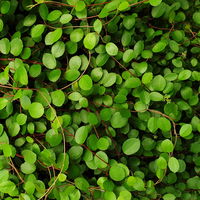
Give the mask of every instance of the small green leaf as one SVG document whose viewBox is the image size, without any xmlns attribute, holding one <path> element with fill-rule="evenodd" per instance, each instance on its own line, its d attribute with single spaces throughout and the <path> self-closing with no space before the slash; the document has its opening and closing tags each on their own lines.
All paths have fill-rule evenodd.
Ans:
<svg viewBox="0 0 200 200">
<path fill-rule="evenodd" d="M 5 98 L 0 98 L 0 110 L 1 110 L 6 107 L 9 101 Z"/>
<path fill-rule="evenodd" d="M 168 162 L 168 166 L 170 170 L 174 173 L 178 172 L 179 170 L 179 164 L 178 160 L 174 157 L 170 157 Z"/>
<path fill-rule="evenodd" d="M 162 40 L 158 42 L 153 46 L 152 50 L 154 53 L 158 53 L 162 51 L 166 48 L 167 44 L 168 43 L 164 40 Z"/>
<path fill-rule="evenodd" d="M 81 177 L 79 177 L 74 180 L 75 186 L 79 189 L 83 191 L 88 191 L 89 186 L 90 186 L 88 182 L 85 178 Z"/>
<path fill-rule="evenodd" d="M 126 10 L 129 6 L 129 3 L 126 1 L 125 1 L 121 3 L 120 4 L 118 8 L 119 12 L 120 11 Z"/>
<path fill-rule="evenodd" d="M 127 124 L 128 120 L 128 119 L 122 116 L 120 112 L 115 112 L 112 116 L 110 121 L 113 128 L 121 128 L 125 126 Z"/>
<path fill-rule="evenodd" d="M 23 162 L 25 163 L 21 164 L 20 168 L 23 173 L 26 174 L 31 174 L 36 170 L 36 166 L 33 164 L 27 162 Z"/>
<path fill-rule="evenodd" d="M 183 81 L 189 79 L 191 77 L 192 73 L 190 70 L 183 70 L 179 73 L 178 77 L 178 81 L 179 80 Z"/>
<path fill-rule="evenodd" d="M 108 44 L 107 42 L 105 49 L 106 47 L 106 51 L 110 56 L 114 56 L 117 55 L 118 51 L 118 48 L 114 43 L 110 42 Z"/>
<path fill-rule="evenodd" d="M 153 6 L 157 6 L 163 1 L 161 0 L 149 0 L 149 3 Z"/>
<path fill-rule="evenodd" d="M 125 173 L 124 169 L 120 166 L 120 165 L 116 164 L 112 166 L 111 167 L 109 171 L 109 176 L 110 176 L 112 180 L 117 181 L 122 181 L 125 177 L 126 176 Z"/>
<path fill-rule="evenodd" d="M 45 66 L 50 69 L 54 69 L 56 66 L 56 60 L 54 56 L 52 54 L 48 53 L 44 53 L 42 59 L 42 61 L 44 65 Z"/>
<path fill-rule="evenodd" d="M 63 14 L 60 18 L 60 23 L 62 24 L 66 24 L 72 20 L 72 15 L 70 14 Z"/>
<path fill-rule="evenodd" d="M 33 151 L 29 150 L 24 150 L 22 151 L 22 155 L 24 158 L 25 162 L 32 164 L 34 164 L 36 161 L 37 157 L 35 153 Z"/>
<path fill-rule="evenodd" d="M 33 26 L 31 30 L 31 36 L 32 38 L 36 38 L 40 37 L 43 33 L 45 29 L 45 25 L 41 24 L 36 24 L 38 25 Z"/>
<path fill-rule="evenodd" d="M 102 22 L 98 19 L 97 18 L 94 22 L 93 27 L 94 25 L 94 31 L 95 31 L 99 34 L 101 32 L 102 28 Z"/>
<path fill-rule="evenodd" d="M 163 200 L 175 200 L 176 198 L 177 197 L 173 194 L 170 193 L 166 194 L 163 196 Z"/>
<path fill-rule="evenodd" d="M 78 128 L 75 134 L 75 139 L 76 143 L 81 144 L 83 144 L 87 138 L 88 134 L 89 130 L 88 132 L 88 127 L 86 126 L 81 126 L 83 127 Z"/>
<path fill-rule="evenodd" d="M 91 50 L 95 47 L 97 42 L 97 38 L 96 33 L 88 33 L 85 37 L 83 41 L 83 43 L 85 47 L 86 48 L 90 50 Z"/>
<path fill-rule="evenodd" d="M 65 100 L 65 95 L 63 91 L 61 90 L 56 90 L 52 92 L 51 93 L 52 102 L 55 106 L 60 107 L 64 104 Z"/>
<path fill-rule="evenodd" d="M 91 77 L 88 75 L 83 75 L 79 81 L 79 85 L 82 90 L 90 90 L 92 88 L 93 84 Z"/>
<path fill-rule="evenodd" d="M 60 39 L 62 35 L 62 29 L 61 28 L 57 28 L 57 29 L 53 31 L 48 33 L 45 37 L 45 44 L 47 45 L 51 45 Z"/>
<path fill-rule="evenodd" d="M 3 54 L 8 54 L 10 50 L 10 43 L 8 39 L 6 38 L 4 38 L 0 40 L 0 52 Z"/>
<path fill-rule="evenodd" d="M 140 148 L 140 140 L 136 138 L 132 138 L 128 139 L 124 142 L 122 146 L 122 151 L 123 149 L 124 154 L 129 155 L 135 154 Z"/>
<path fill-rule="evenodd" d="M 166 139 L 161 142 L 161 146 L 162 152 L 167 152 L 168 153 L 173 152 L 174 146 L 171 140 L 167 139 Z"/>
<path fill-rule="evenodd" d="M 192 132 L 192 125 L 190 124 L 186 124 L 182 125 L 180 130 L 179 133 L 181 137 L 185 137 L 189 136 Z"/>
<path fill-rule="evenodd" d="M 70 40 L 73 42 L 77 42 L 81 41 L 84 35 L 84 33 L 82 29 L 80 28 L 73 30 L 70 34 Z"/>
<path fill-rule="evenodd" d="M 0 192 L 8 194 L 15 190 L 16 186 L 13 182 L 9 181 L 2 181 L 4 182 L 0 182 Z"/>
<path fill-rule="evenodd" d="M 108 157 L 106 153 L 102 151 L 98 151 L 95 156 L 94 159 L 94 161 L 97 167 L 100 168 L 106 168 L 107 166 L 108 161 Z"/>
<path fill-rule="evenodd" d="M 49 129 L 45 135 L 45 138 L 48 143 L 53 147 L 54 147 L 60 144 L 62 140 L 62 135 L 57 132 L 56 130 L 52 129 L 50 129 L 50 131 Z"/>
<path fill-rule="evenodd" d="M 133 187 L 135 190 L 140 191 L 144 191 L 145 189 L 145 185 L 143 180 L 139 177 L 130 176 L 129 178 L 128 176 L 127 183 L 128 185 Z"/>
<path fill-rule="evenodd" d="M 44 113 L 44 108 L 42 104 L 37 102 L 33 102 L 29 107 L 28 109 L 29 113 L 32 118 L 38 118 L 42 117 L 42 116 Z"/>
<path fill-rule="evenodd" d="M 193 15 L 193 20 L 196 24 L 200 25 L 200 12 L 198 11 L 196 12 L 194 12 Z"/>
<path fill-rule="evenodd" d="M 12 39 L 10 44 L 11 46 L 10 53 L 15 56 L 19 56 L 21 53 L 23 49 L 23 43 L 21 39 L 19 38 L 16 38 Z"/>
</svg>

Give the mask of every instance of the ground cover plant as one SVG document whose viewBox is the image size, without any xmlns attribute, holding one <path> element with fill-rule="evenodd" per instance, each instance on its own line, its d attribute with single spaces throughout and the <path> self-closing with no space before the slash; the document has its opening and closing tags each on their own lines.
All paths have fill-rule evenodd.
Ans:
<svg viewBox="0 0 200 200">
<path fill-rule="evenodd" d="M 200 68 L 199 60 L 200 56 L 200 0 L 115 0 L 111 1 L 101 0 L 64 0 L 60 1 L 30 0 L 0 0 L 0 200 L 39 200 L 43 199 L 70 200 L 86 199 L 91 200 L 199 200 L 200 196 L 200 116 L 199 94 Z"/>
</svg>

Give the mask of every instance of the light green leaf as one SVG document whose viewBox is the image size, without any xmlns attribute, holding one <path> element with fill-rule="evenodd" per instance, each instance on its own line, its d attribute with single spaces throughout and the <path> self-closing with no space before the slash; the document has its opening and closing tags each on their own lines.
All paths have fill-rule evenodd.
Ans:
<svg viewBox="0 0 200 200">
<path fill-rule="evenodd" d="M 40 37 L 43 33 L 45 29 L 45 25 L 41 24 L 36 24 L 38 25 L 33 26 L 31 30 L 31 36 L 32 38 L 36 38 Z"/>
<path fill-rule="evenodd" d="M 171 140 L 167 139 L 166 139 L 161 142 L 161 146 L 162 152 L 167 152 L 168 153 L 173 152 L 174 146 Z"/>
<path fill-rule="evenodd" d="M 178 172 L 179 170 L 179 164 L 178 160 L 174 157 L 170 157 L 168 162 L 168 166 L 170 170 L 174 173 Z"/>
<path fill-rule="evenodd" d="M 85 47 L 86 48 L 90 50 L 91 50 L 96 46 L 97 42 L 97 38 L 96 33 L 88 33 L 85 37 L 83 41 L 83 43 Z"/>
<path fill-rule="evenodd" d="M 83 127 L 78 128 L 75 134 L 75 139 L 76 143 L 81 144 L 83 144 L 87 138 L 88 134 L 89 131 L 87 126 L 81 126 Z"/>
<path fill-rule="evenodd" d="M 110 42 L 108 44 L 107 42 L 105 49 L 106 47 L 106 51 L 110 56 L 114 56 L 117 55 L 118 51 L 118 48 L 114 43 Z"/>
<path fill-rule="evenodd" d="M 21 39 L 19 38 L 16 38 L 12 39 L 10 44 L 11 46 L 10 53 L 15 56 L 19 56 L 21 53 L 23 49 L 23 43 Z"/>
<path fill-rule="evenodd" d="M 54 56 L 52 54 L 48 53 L 44 53 L 42 59 L 42 61 L 44 65 L 45 66 L 50 69 L 54 69 L 56 66 L 56 60 Z"/>
<path fill-rule="evenodd" d="M 88 75 L 83 75 L 79 81 L 79 87 L 83 90 L 90 90 L 92 88 L 93 84 L 91 77 Z"/>
<path fill-rule="evenodd" d="M 149 3 L 153 6 L 157 6 L 163 1 L 161 0 L 149 0 Z"/>
<path fill-rule="evenodd" d="M 29 107 L 28 109 L 29 113 L 32 118 L 38 118 L 42 117 L 42 116 L 44 113 L 44 108 L 42 104 L 37 102 L 33 102 Z"/>
<path fill-rule="evenodd" d="M 62 29 L 61 28 L 57 28 L 57 29 L 53 31 L 48 33 L 45 37 L 45 44 L 47 45 L 51 45 L 60 39 L 62 35 Z"/>
<path fill-rule="evenodd" d="M 192 125 L 190 124 L 186 124 L 182 125 L 180 130 L 179 133 L 181 137 L 185 137 L 189 136 L 192 132 Z"/>
<path fill-rule="evenodd" d="M 122 151 L 123 149 L 124 154 L 129 155 L 131 155 L 137 152 L 140 148 L 140 140 L 136 138 L 131 138 L 129 139 L 128 139 L 124 142 L 122 146 Z"/>
</svg>

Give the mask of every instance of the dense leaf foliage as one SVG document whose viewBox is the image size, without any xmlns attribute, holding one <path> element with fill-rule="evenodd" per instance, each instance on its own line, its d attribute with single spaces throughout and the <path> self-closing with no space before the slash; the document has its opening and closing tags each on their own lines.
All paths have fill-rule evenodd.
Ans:
<svg viewBox="0 0 200 200">
<path fill-rule="evenodd" d="M 199 85 L 200 77 L 200 0 L 114 0 L 110 1 L 100 0 L 63 0 L 57 1 L 35 0 L 0 0 L 0 7 L 0 193 L 0 199 L 9 200 L 38 200 L 45 199 L 68 200 L 90 199 L 99 200 L 151 200 L 155 199 L 172 200 L 200 200 L 200 146 L 200 110 L 199 97 L 200 89 Z"/>
</svg>

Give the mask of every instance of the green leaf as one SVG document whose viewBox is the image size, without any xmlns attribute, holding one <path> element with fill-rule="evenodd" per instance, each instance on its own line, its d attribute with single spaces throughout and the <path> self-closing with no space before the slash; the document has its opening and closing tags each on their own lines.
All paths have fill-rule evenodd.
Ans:
<svg viewBox="0 0 200 200">
<path fill-rule="evenodd" d="M 161 142 L 161 146 L 162 152 L 167 152 L 168 153 L 173 152 L 174 146 L 171 140 L 167 139 L 166 139 Z"/>
<path fill-rule="evenodd" d="M 70 40 L 73 42 L 77 42 L 81 41 L 84 35 L 84 33 L 82 29 L 80 28 L 78 28 L 74 30 L 70 33 Z"/>
<path fill-rule="evenodd" d="M 124 142 L 122 146 L 122 151 L 123 149 L 124 154 L 129 155 L 135 154 L 140 148 L 140 140 L 136 138 L 132 138 L 128 139 Z"/>
<path fill-rule="evenodd" d="M 35 119 L 42 117 L 42 116 L 44 113 L 44 108 L 42 104 L 37 102 L 33 102 L 28 108 L 29 113 L 32 118 L 37 118 Z"/>
<path fill-rule="evenodd" d="M 7 14 L 9 12 L 11 4 L 9 1 L 3 1 L 1 2 L 1 6 L 0 10 L 2 14 Z"/>
<path fill-rule="evenodd" d="M 71 57 L 69 61 L 69 65 L 70 69 L 77 70 L 80 68 L 82 60 L 81 62 L 81 60 L 80 56 L 74 56 L 72 57 Z"/>
<path fill-rule="evenodd" d="M 75 10 L 79 12 L 85 9 L 86 6 L 84 1 L 79 1 L 76 3 Z"/>
<path fill-rule="evenodd" d="M 133 28 L 134 24 L 135 26 L 135 20 L 136 22 L 135 17 L 134 15 L 127 15 L 129 16 L 125 16 L 123 19 L 123 24 L 126 29 L 131 30 L 129 29 Z"/>
<path fill-rule="evenodd" d="M 151 85 L 153 89 L 153 90 L 158 91 L 163 91 L 165 89 L 166 85 L 166 81 L 164 77 L 160 75 L 157 75 L 157 77 L 156 75 L 152 81 Z"/>
<path fill-rule="evenodd" d="M 199 25 L 200 25 L 200 12 L 198 11 L 193 13 L 193 17 L 192 17 L 194 22 Z"/>
<path fill-rule="evenodd" d="M 65 50 L 65 46 L 64 42 L 60 41 L 58 41 L 52 46 L 51 51 L 52 55 L 56 58 L 58 58 L 62 56 L 64 54 Z"/>
<path fill-rule="evenodd" d="M 156 164 L 158 168 L 162 169 L 166 169 L 167 167 L 167 162 L 165 158 L 161 156 L 156 160 Z"/>
<path fill-rule="evenodd" d="M 62 140 L 62 135 L 57 132 L 56 130 L 52 129 L 50 129 L 50 131 L 49 129 L 45 135 L 45 140 L 53 147 L 54 147 L 60 144 Z"/>
<path fill-rule="evenodd" d="M 23 162 L 25 163 L 21 164 L 20 168 L 23 173 L 26 174 L 31 174 L 36 170 L 36 166 L 33 164 L 27 162 Z"/>
<path fill-rule="evenodd" d="M 2 149 L 3 147 L 3 154 L 5 157 L 9 157 L 12 156 L 12 149 L 10 144 L 3 144 Z"/>
<path fill-rule="evenodd" d="M 159 117 L 158 120 L 158 125 L 157 123 L 158 127 L 159 128 L 164 132 L 170 131 L 171 129 L 171 124 L 169 120 L 164 117 Z"/>
<path fill-rule="evenodd" d="M 96 46 L 97 42 L 97 38 L 96 33 L 88 33 L 85 37 L 83 41 L 83 43 L 85 47 L 86 48 L 90 50 L 91 50 Z"/>
<path fill-rule="evenodd" d="M 148 128 L 150 132 L 155 133 L 157 131 L 158 127 L 158 118 L 154 117 L 150 117 L 152 118 L 149 118 L 147 125 Z"/>
<path fill-rule="evenodd" d="M 64 76 L 67 81 L 73 81 L 77 79 L 79 77 L 80 73 L 78 70 L 72 69 L 70 69 L 66 71 Z"/>
<path fill-rule="evenodd" d="M 8 194 L 15 190 L 16 186 L 13 182 L 9 181 L 3 181 L 5 182 L 1 182 L 0 185 L 0 192 Z"/>
<path fill-rule="evenodd" d="M 35 153 L 33 151 L 29 150 L 24 150 L 22 151 L 22 155 L 24 158 L 25 162 L 32 164 L 34 164 L 36 161 L 37 157 Z"/>
<path fill-rule="evenodd" d="M 62 35 L 62 29 L 61 28 L 57 28 L 57 29 L 53 31 L 48 33 L 45 37 L 45 44 L 47 45 L 51 45 L 60 39 Z"/>
<path fill-rule="evenodd" d="M 23 43 L 21 39 L 19 38 L 15 38 L 11 40 L 10 46 L 11 50 L 10 48 L 10 53 L 15 56 L 19 56 L 21 53 L 23 49 Z"/>
<path fill-rule="evenodd" d="M 83 90 L 88 90 L 92 89 L 93 85 L 93 83 L 91 77 L 88 75 L 83 75 L 79 81 L 78 84 L 79 82 L 79 87 Z"/>
<path fill-rule="evenodd" d="M 25 124 L 27 119 L 27 115 L 26 115 L 22 113 L 21 113 L 17 115 L 16 122 L 20 125 L 24 125 Z"/>
<path fill-rule="evenodd" d="M 29 27 L 27 26 L 32 26 L 36 21 L 36 15 L 32 14 L 27 15 L 24 19 L 23 24 L 23 25 Z"/>
<path fill-rule="evenodd" d="M 75 139 L 76 143 L 81 144 L 83 144 L 87 138 L 89 131 L 87 126 L 80 126 L 82 127 L 78 128 L 75 134 Z"/>
<path fill-rule="evenodd" d="M 60 23 L 62 24 L 66 24 L 72 20 L 72 15 L 70 14 L 63 14 L 60 18 Z"/>
<path fill-rule="evenodd" d="M 120 4 L 118 7 L 119 12 L 120 11 L 124 11 L 125 10 L 129 7 L 129 3 L 126 1 L 125 1 L 121 3 Z"/>
<path fill-rule="evenodd" d="M 48 53 L 44 53 L 42 59 L 42 61 L 44 65 L 45 66 L 49 69 L 54 69 L 56 66 L 56 60 L 54 56 L 52 54 Z"/>
<path fill-rule="evenodd" d="M 170 193 L 166 194 L 163 196 L 163 200 L 175 200 L 176 198 L 177 197 L 173 194 Z"/>
<path fill-rule="evenodd" d="M 93 27 L 94 25 L 94 31 L 98 33 L 99 34 L 101 32 L 102 28 L 102 22 L 98 19 L 97 18 L 94 22 Z"/>
<path fill-rule="evenodd" d="M 179 73 L 178 77 L 178 81 L 179 80 L 183 81 L 189 79 L 191 77 L 192 73 L 190 70 L 183 70 Z"/>
<path fill-rule="evenodd" d="M 128 120 L 128 119 L 122 116 L 120 112 L 115 112 L 112 116 L 110 121 L 113 128 L 121 128 L 125 126 L 127 124 Z"/>
<path fill-rule="evenodd" d="M 36 24 L 38 25 L 33 26 L 31 30 L 31 36 L 32 38 L 36 38 L 40 37 L 43 33 L 45 29 L 45 25 L 41 24 Z"/>
<path fill-rule="evenodd" d="M 110 176 L 112 180 L 117 181 L 122 181 L 125 177 L 126 176 L 125 173 L 124 169 L 120 166 L 120 165 L 116 164 L 112 166 L 111 167 L 109 171 L 109 176 Z"/>
<path fill-rule="evenodd" d="M 0 33 L 2 31 L 4 27 L 4 23 L 2 19 L 0 19 Z"/>
<path fill-rule="evenodd" d="M 7 100 L 9 99 L 4 98 L 0 98 L 0 110 L 1 110 L 6 107 L 9 101 Z"/>
<path fill-rule="evenodd" d="M 192 125 L 190 124 L 186 124 L 182 125 L 180 130 L 179 133 L 181 137 L 185 137 L 189 136 L 192 132 Z"/>
<path fill-rule="evenodd" d="M 59 18 L 62 14 L 63 13 L 59 10 L 54 10 L 50 12 L 47 17 L 47 20 L 51 22 L 56 20 L 59 19 Z"/>
<path fill-rule="evenodd" d="M 28 85 L 28 75 L 26 70 L 24 66 L 22 65 L 20 65 L 16 70 L 15 74 L 16 80 L 17 80 L 23 85 Z"/>
<path fill-rule="evenodd" d="M 149 0 L 149 3 L 153 6 L 157 6 L 163 1 L 161 0 Z"/>
<path fill-rule="evenodd" d="M 1 169 L 3 170 L 0 170 L 0 183 L 8 180 L 9 176 L 9 171 L 5 169 Z"/>
<path fill-rule="evenodd" d="M 11 49 L 10 44 L 10 43 L 8 39 L 6 38 L 4 38 L 0 40 L 0 52 L 3 54 L 8 54 L 10 51 L 10 47 Z"/>
<path fill-rule="evenodd" d="M 162 51 L 166 48 L 167 44 L 168 43 L 164 40 L 162 40 L 158 42 L 153 46 L 152 50 L 154 53 L 158 53 Z"/>
<path fill-rule="evenodd" d="M 106 51 L 110 56 L 114 56 L 117 55 L 118 51 L 118 48 L 114 43 L 110 42 L 106 44 L 105 49 L 106 47 Z"/>
<path fill-rule="evenodd" d="M 99 168 L 106 168 L 107 166 L 108 161 L 108 157 L 106 153 L 102 151 L 98 151 L 95 156 L 94 159 L 95 165 Z"/>
<path fill-rule="evenodd" d="M 130 176 L 129 178 L 128 176 L 127 183 L 128 185 L 133 187 L 135 190 L 140 191 L 144 191 L 145 189 L 145 185 L 143 180 L 139 177 Z"/>
<path fill-rule="evenodd" d="M 85 178 L 81 177 L 79 177 L 74 180 L 75 186 L 79 189 L 83 191 L 88 191 L 89 186 L 90 186 L 88 182 Z"/>
<path fill-rule="evenodd" d="M 178 160 L 174 157 L 170 157 L 168 161 L 168 166 L 170 170 L 174 173 L 178 172 L 179 170 L 179 164 Z"/>
<path fill-rule="evenodd" d="M 55 106 L 60 107 L 64 104 L 65 100 L 65 95 L 63 91 L 61 90 L 56 90 L 52 92 L 51 93 L 52 102 Z"/>
</svg>

